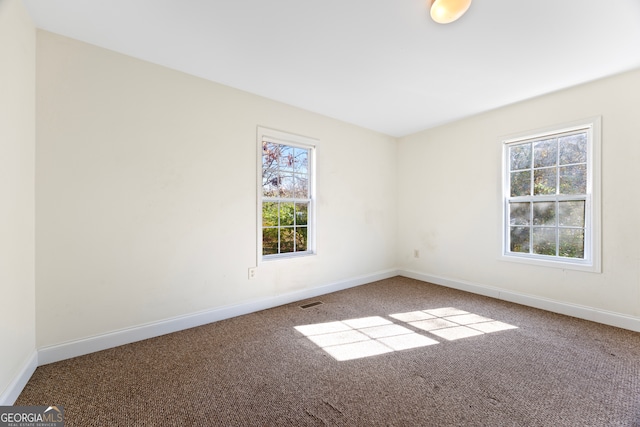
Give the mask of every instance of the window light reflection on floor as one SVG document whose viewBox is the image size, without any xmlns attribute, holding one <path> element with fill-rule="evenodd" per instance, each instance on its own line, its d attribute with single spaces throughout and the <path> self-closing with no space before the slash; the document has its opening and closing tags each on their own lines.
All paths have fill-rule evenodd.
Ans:
<svg viewBox="0 0 640 427">
<path fill-rule="evenodd" d="M 518 327 L 512 325 L 451 307 L 445 307 L 436 309 L 394 314 L 390 315 L 391 318 L 402 321 L 416 328 L 430 333 L 450 341 L 468 337 L 517 328 Z"/>
<path fill-rule="evenodd" d="M 378 316 L 317 324 L 298 326 L 294 328 L 301 333 L 336 359 L 340 361 L 372 356 L 386 353 L 437 344 L 438 342 L 404 327 Z"/>
<path fill-rule="evenodd" d="M 438 344 L 438 341 L 380 316 L 367 317 L 324 323 L 296 326 L 295 329 L 339 361 L 350 360 Z M 451 307 L 392 314 L 390 318 L 416 329 L 449 341 L 495 332 L 518 328 L 508 324 Z"/>
</svg>

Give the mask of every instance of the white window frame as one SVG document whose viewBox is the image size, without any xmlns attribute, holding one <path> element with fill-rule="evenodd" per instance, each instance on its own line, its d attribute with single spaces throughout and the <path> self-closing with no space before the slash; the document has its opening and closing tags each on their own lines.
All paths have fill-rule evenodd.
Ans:
<svg viewBox="0 0 640 427">
<path fill-rule="evenodd" d="M 257 264 L 276 260 L 297 258 L 316 254 L 316 160 L 316 149 L 319 141 L 313 138 L 258 126 L 257 131 L 257 249 Z M 263 221 L 262 214 L 263 196 L 262 165 L 263 141 L 266 141 L 299 148 L 309 149 L 308 168 L 309 190 L 309 198 L 304 200 L 309 204 L 307 215 L 307 251 L 302 251 L 263 255 Z M 296 198 L 291 200 L 295 202 Z"/>
<path fill-rule="evenodd" d="M 601 117 L 599 116 L 541 129 L 504 136 L 500 138 L 502 154 L 502 231 L 501 260 L 543 266 L 582 271 L 601 273 Z M 509 147 L 523 142 L 539 140 L 560 133 L 587 131 L 587 181 L 585 215 L 585 231 L 584 258 L 576 259 L 528 253 L 511 252 L 509 244 L 510 235 L 509 212 L 510 186 L 510 170 Z M 539 196 L 541 200 L 545 197 Z"/>
</svg>

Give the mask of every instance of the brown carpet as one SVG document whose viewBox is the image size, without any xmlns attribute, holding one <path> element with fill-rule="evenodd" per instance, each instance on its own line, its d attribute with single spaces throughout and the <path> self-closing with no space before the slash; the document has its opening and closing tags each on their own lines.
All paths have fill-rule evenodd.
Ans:
<svg viewBox="0 0 640 427">
<path fill-rule="evenodd" d="M 18 399 L 16 405 L 64 405 L 66 426 L 527 426 L 640 426 L 640 334 L 400 277 L 394 278 L 268 310 L 39 367 Z M 294 327 L 322 323 L 332 323 L 320 332 L 302 328 L 309 338 Z M 327 352 L 332 351 L 340 358 L 348 358 L 385 349 L 385 354 L 338 361 Z M 304 310 L 298 306 L 318 300 L 325 303 Z M 322 345 L 329 343 L 326 352 L 310 338 Z M 386 325 L 366 328 L 370 322 Z M 422 345 L 394 352 L 403 346 Z M 435 309 L 454 308 L 458 313 Z"/>
</svg>

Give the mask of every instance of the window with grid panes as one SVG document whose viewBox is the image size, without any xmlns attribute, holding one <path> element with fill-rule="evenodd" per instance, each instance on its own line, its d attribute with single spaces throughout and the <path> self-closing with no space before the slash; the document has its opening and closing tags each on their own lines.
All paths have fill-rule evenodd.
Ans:
<svg viewBox="0 0 640 427">
<path fill-rule="evenodd" d="M 562 267 L 567 265 L 593 267 L 597 265 L 595 258 L 598 254 L 595 233 L 599 232 L 594 226 L 596 209 L 594 198 L 594 149 L 597 123 L 595 119 L 588 123 L 517 138 L 504 141 L 505 158 L 504 245 L 503 255 L 516 258 L 560 263 Z"/>
<path fill-rule="evenodd" d="M 260 256 L 264 259 L 276 258 L 314 253 L 313 223 L 314 215 L 313 173 L 315 145 L 315 140 L 308 138 L 265 129 L 259 129 L 260 171 L 260 183 L 259 193 L 261 222 L 259 235 Z"/>
</svg>

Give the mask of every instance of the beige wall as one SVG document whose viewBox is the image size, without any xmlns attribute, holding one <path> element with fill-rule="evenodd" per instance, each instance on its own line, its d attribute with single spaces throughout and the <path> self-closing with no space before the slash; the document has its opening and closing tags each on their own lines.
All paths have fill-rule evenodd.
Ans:
<svg viewBox="0 0 640 427">
<path fill-rule="evenodd" d="M 394 268 L 396 249 L 396 139 L 60 36 L 39 31 L 37 54 L 37 150 L 36 171 L 37 223 L 37 347 L 48 346 L 186 314 L 321 286 Z M 256 264 L 256 129 L 259 125 L 320 139 L 317 151 L 317 256 L 262 263 L 254 280 L 247 280 L 247 269 Z"/>
<path fill-rule="evenodd" d="M 640 215 L 640 190 L 637 173 L 640 162 L 640 69 L 524 102 L 419 133 L 400 139 L 398 148 L 399 204 L 398 264 L 400 268 L 445 279 L 487 286 L 570 304 L 638 317 L 640 312 L 640 229 L 636 223 Z M 512 263 L 499 260 L 501 246 L 501 149 L 500 136 L 574 121 L 593 116 L 602 116 L 602 274 L 590 273 Z M 413 258 L 413 249 L 420 249 L 420 259 Z"/>
<path fill-rule="evenodd" d="M 631 72 L 525 102 L 412 135 L 399 140 L 47 32 L 35 32 L 19 1 L 0 0 L 0 57 L 7 60 L 0 69 L 0 131 L 2 204 L 0 254 L 2 341 L 12 343 L 11 351 L 0 352 L 0 391 L 9 384 L 35 349 L 219 307 L 225 307 L 400 268 L 436 277 L 467 282 L 638 317 L 640 309 L 640 232 L 633 221 L 640 216 L 635 170 L 640 157 L 640 71 Z M 597 274 L 500 262 L 500 136 L 598 115 L 602 115 L 603 274 Z M 247 279 L 247 268 L 255 265 L 256 215 L 256 129 L 258 125 L 318 138 L 318 256 L 262 263 L 254 280 Z M 36 178 L 36 231 L 34 236 L 34 174 Z M 414 249 L 420 250 L 421 258 L 413 258 Z"/>
<path fill-rule="evenodd" d="M 20 1 L 0 0 L 0 207 L 0 348 L 0 397 L 35 355 L 35 344 L 34 223 L 34 160 L 35 138 L 35 58 L 36 34 L 32 23 Z"/>
</svg>

